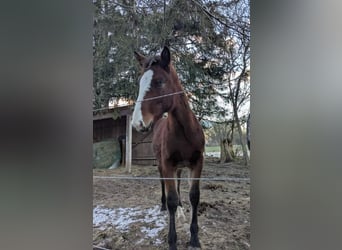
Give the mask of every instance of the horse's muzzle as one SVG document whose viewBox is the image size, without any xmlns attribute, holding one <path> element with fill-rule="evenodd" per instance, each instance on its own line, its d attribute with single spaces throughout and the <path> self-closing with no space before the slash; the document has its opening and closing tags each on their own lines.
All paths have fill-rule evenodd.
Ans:
<svg viewBox="0 0 342 250">
<path fill-rule="evenodd" d="M 139 123 L 140 124 L 137 124 L 133 125 L 138 132 L 144 133 L 150 131 L 151 127 L 152 127 L 152 123 L 151 122 L 148 126 L 144 126 L 144 124 L 141 120 Z"/>
</svg>

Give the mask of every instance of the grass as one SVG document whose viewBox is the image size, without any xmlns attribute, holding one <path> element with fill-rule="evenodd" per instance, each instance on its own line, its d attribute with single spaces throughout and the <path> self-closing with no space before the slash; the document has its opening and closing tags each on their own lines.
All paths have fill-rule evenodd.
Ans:
<svg viewBox="0 0 342 250">
<path fill-rule="evenodd" d="M 205 152 L 208 152 L 206 153 L 211 152 L 220 152 L 220 146 L 206 146 L 205 148 Z"/>
</svg>

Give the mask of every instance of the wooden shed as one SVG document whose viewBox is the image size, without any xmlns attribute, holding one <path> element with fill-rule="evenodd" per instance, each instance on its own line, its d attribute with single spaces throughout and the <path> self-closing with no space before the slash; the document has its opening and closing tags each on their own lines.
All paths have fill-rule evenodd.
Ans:
<svg viewBox="0 0 342 250">
<path fill-rule="evenodd" d="M 126 106 L 111 108 L 100 109 L 93 111 L 93 141 L 94 143 L 110 139 L 117 140 L 120 142 L 122 154 L 122 163 L 130 171 L 131 164 L 140 165 L 156 165 L 156 160 L 153 154 L 152 145 L 152 136 L 153 132 L 151 131 L 145 134 L 137 132 L 131 125 L 131 119 L 133 111 L 133 105 L 126 105 Z"/>
</svg>

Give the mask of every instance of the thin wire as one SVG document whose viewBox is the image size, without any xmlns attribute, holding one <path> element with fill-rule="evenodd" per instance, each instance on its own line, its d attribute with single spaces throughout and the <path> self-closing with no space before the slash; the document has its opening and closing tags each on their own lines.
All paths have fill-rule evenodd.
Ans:
<svg viewBox="0 0 342 250">
<path fill-rule="evenodd" d="M 187 91 L 184 90 L 176 92 L 163 95 L 149 98 L 147 98 L 143 100 L 136 101 L 131 104 L 130 104 L 126 106 L 130 106 L 138 102 L 142 102 L 149 101 L 165 97 L 170 96 L 176 95 L 184 93 L 187 93 L 185 92 Z M 93 112 L 95 112 L 104 110 L 113 109 L 117 107 L 103 107 L 105 108 L 94 109 Z"/>
<path fill-rule="evenodd" d="M 211 181 L 250 181 L 250 178 L 243 178 L 225 177 L 211 177 L 191 178 L 172 178 L 150 177 L 144 177 L 124 176 L 93 176 L 94 179 L 110 179 L 129 180 L 192 180 Z"/>
<path fill-rule="evenodd" d="M 165 97 L 179 94 L 186 93 L 186 91 L 184 90 L 182 91 L 180 91 L 172 93 L 159 96 L 148 98 L 147 98 L 143 100 L 139 100 L 138 102 L 138 99 L 135 103 L 139 102 L 143 102 L 157 99 Z"/>
</svg>

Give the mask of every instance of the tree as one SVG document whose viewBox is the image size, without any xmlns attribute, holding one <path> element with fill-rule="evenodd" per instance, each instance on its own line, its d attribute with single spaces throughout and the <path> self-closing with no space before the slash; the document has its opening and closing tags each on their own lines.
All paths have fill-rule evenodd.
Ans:
<svg viewBox="0 0 342 250">
<path fill-rule="evenodd" d="M 216 29 L 220 31 L 220 34 L 225 40 L 220 40 L 221 46 L 216 47 L 213 53 L 217 62 L 214 66 L 216 72 L 221 72 L 218 79 L 220 80 L 217 87 L 218 93 L 225 103 L 229 104 L 232 108 L 233 114 L 233 121 L 231 124 L 231 134 L 222 140 L 220 145 L 226 145 L 233 141 L 234 129 L 237 128 L 243 152 L 244 161 L 247 165 L 249 160 L 245 141 L 242 138 L 242 132 L 241 123 L 239 115 L 242 107 L 249 101 L 250 91 L 249 81 L 250 45 L 249 1 L 233 1 L 229 2 L 223 1 L 215 1 L 209 6 L 194 0 L 191 1 L 196 3 L 212 22 L 216 24 Z M 228 146 L 222 146 L 223 149 Z M 225 115 L 228 113 L 222 113 Z"/>
<path fill-rule="evenodd" d="M 220 123 L 218 122 L 213 124 L 212 128 L 211 129 L 211 133 L 209 132 L 211 137 L 216 140 L 216 144 L 220 145 L 220 161 L 221 163 L 234 161 L 235 154 L 234 156 L 232 136 L 233 131 L 231 129 L 231 123 L 228 123 L 225 121 Z"/>
</svg>

